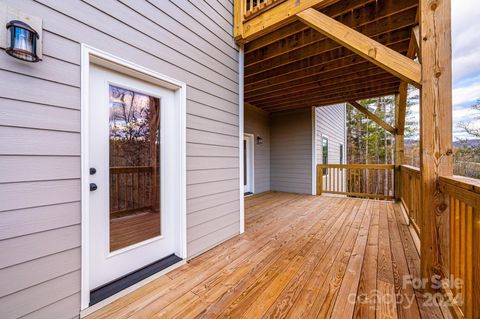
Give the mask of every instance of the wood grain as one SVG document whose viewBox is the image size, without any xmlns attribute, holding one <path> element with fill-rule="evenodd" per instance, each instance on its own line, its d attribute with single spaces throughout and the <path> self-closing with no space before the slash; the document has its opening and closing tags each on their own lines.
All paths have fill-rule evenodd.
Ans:
<svg viewBox="0 0 480 319">
<path fill-rule="evenodd" d="M 399 292 L 415 298 L 419 294 L 410 287 L 399 291 L 399 279 L 407 275 L 418 276 L 420 261 L 406 224 L 402 219 L 397 205 L 391 202 L 337 197 L 314 196 L 283 193 L 264 193 L 245 199 L 246 232 L 235 237 L 191 260 L 185 265 L 136 290 L 92 314 L 87 318 L 316 318 L 375 318 L 375 311 L 379 317 L 400 318 L 420 318 L 417 313 L 427 314 L 422 318 L 439 318 L 442 313 L 438 308 L 432 309 L 415 300 L 410 310 L 399 309 L 394 300 L 393 304 L 377 302 L 373 297 L 369 304 L 350 302 L 360 293 L 374 293 L 378 287 L 384 292 Z"/>
<path fill-rule="evenodd" d="M 301 20 L 326 36 L 348 48 L 359 55 L 387 71 L 414 85 L 419 86 L 421 82 L 421 70 L 419 64 L 395 51 L 390 49 L 360 33 L 313 9 L 308 9 L 297 14 Z"/>
</svg>

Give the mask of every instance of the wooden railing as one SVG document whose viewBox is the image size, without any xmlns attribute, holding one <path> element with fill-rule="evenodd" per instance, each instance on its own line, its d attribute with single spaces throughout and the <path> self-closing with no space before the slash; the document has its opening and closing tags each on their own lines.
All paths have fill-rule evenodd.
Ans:
<svg viewBox="0 0 480 319">
<path fill-rule="evenodd" d="M 419 236 L 420 232 L 420 227 L 419 229 L 420 221 L 420 190 L 421 192 L 420 183 L 420 169 L 412 166 L 402 165 L 400 168 L 400 172 L 399 176 L 400 180 L 397 186 L 399 189 L 399 196 L 402 203 L 406 211 L 409 218 L 410 222 Z"/>
<path fill-rule="evenodd" d="M 373 165 L 350 164 L 342 165 L 333 165 L 317 165 L 317 195 L 323 193 L 345 195 L 355 197 L 359 197 L 381 199 L 394 199 L 394 165 L 383 164 Z"/>
<path fill-rule="evenodd" d="M 247 20 L 252 18 L 262 13 L 286 0 L 243 0 L 245 1 L 244 10 L 244 19 Z"/>
<path fill-rule="evenodd" d="M 158 179 L 158 168 L 155 176 L 153 167 L 147 166 L 131 166 L 127 167 L 110 167 L 110 214 L 116 217 L 128 214 L 132 212 L 149 209 L 157 209 L 158 203 Z"/>
<path fill-rule="evenodd" d="M 459 314 L 458 317 L 471 318 L 478 318 L 480 311 L 480 181 L 462 177 L 455 176 L 451 177 L 440 177 L 440 186 L 445 194 L 449 207 L 449 252 L 442 252 L 449 257 L 447 268 L 450 274 L 453 279 L 461 279 L 461 284 L 456 283 L 455 281 L 449 280 L 447 294 L 454 298 L 454 313 Z"/>
</svg>

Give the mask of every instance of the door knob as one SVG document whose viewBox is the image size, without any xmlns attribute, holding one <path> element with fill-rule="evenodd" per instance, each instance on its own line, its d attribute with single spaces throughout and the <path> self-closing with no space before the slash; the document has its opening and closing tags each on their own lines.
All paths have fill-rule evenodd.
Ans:
<svg viewBox="0 0 480 319">
<path fill-rule="evenodd" d="M 98 187 L 97 186 L 95 183 L 90 183 L 90 191 L 94 191 L 97 190 Z"/>
<path fill-rule="evenodd" d="M 96 173 L 96 169 L 92 167 L 92 168 L 89 169 L 90 176 L 91 175 L 97 174 Z"/>
</svg>

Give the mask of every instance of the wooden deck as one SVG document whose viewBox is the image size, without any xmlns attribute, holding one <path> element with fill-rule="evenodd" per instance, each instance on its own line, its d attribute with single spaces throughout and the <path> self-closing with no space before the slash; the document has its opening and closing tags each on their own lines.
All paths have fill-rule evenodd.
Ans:
<svg viewBox="0 0 480 319">
<path fill-rule="evenodd" d="M 319 197 L 281 193 L 267 193 L 245 199 L 246 232 L 222 244 L 191 260 L 185 265 L 156 280 L 92 314 L 90 318 L 298 318 L 449 318 L 448 309 L 428 305 L 428 301 L 410 285 L 402 286 L 404 276 L 418 276 L 420 260 L 408 228 L 398 206 L 390 202 L 334 197 Z"/>
<path fill-rule="evenodd" d="M 153 238 L 160 235 L 160 212 L 141 211 L 143 212 L 133 213 L 129 215 L 110 219 L 110 250 L 113 251 Z"/>
</svg>

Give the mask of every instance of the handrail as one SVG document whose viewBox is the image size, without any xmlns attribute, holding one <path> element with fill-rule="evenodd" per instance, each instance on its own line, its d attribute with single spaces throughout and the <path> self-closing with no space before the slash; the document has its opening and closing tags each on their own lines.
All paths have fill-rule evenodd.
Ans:
<svg viewBox="0 0 480 319">
<path fill-rule="evenodd" d="M 480 313 L 480 181 L 478 180 L 457 176 L 444 176 L 439 178 L 439 183 L 442 190 L 446 196 L 449 207 L 449 245 L 448 252 L 443 252 L 448 258 L 449 264 L 445 265 L 451 276 L 456 279 L 458 278 L 462 280 L 461 286 L 453 285 L 451 281 L 446 281 L 451 285 L 445 285 L 447 294 L 453 298 L 453 306 L 455 313 L 460 313 L 466 318 L 471 318 Z"/>
<path fill-rule="evenodd" d="M 394 170 L 395 166 L 392 164 L 319 164 L 317 167 L 317 194 L 320 195 L 323 193 L 343 195 L 366 198 L 383 199 L 394 199 Z"/>
<path fill-rule="evenodd" d="M 401 169 L 404 170 L 412 172 L 418 174 L 420 174 L 420 169 L 417 167 L 412 166 L 408 165 L 401 165 Z"/>
</svg>

